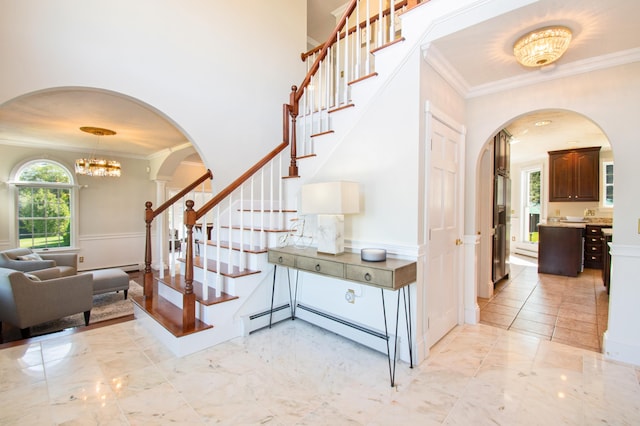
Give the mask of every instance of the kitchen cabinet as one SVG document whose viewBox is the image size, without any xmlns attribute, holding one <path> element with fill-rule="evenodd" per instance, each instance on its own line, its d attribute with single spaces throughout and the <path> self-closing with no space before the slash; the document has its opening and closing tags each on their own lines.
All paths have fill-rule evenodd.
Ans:
<svg viewBox="0 0 640 426">
<path fill-rule="evenodd" d="M 595 225 L 586 225 L 585 230 L 584 262 L 584 268 L 602 269 L 604 264 L 604 252 L 602 242 L 602 228 L 608 228 L 611 226 Z"/>
<path fill-rule="evenodd" d="M 599 169 L 599 157 L 600 147 L 590 147 L 577 149 L 548 152 L 549 156 L 549 202 L 580 201 L 599 201 L 599 180 L 600 176 Z"/>
<path fill-rule="evenodd" d="M 610 247 L 609 245 L 612 241 L 612 233 L 610 229 L 602 230 L 603 237 L 601 238 L 602 242 L 603 264 L 602 275 L 604 285 L 608 295 L 610 292 L 610 282 L 611 262 Z"/>
<path fill-rule="evenodd" d="M 510 194 L 511 194 L 509 173 L 510 165 L 510 153 L 509 140 L 510 136 L 504 129 L 494 136 L 494 179 L 493 212 L 494 216 L 493 225 L 492 270 L 492 280 L 494 284 L 503 279 L 508 277 L 510 270 L 509 260 L 510 242 Z"/>
<path fill-rule="evenodd" d="M 557 226 L 539 225 L 539 239 L 538 272 L 575 277 L 582 271 L 583 261 L 583 238 L 584 228 L 580 227 Z"/>
</svg>

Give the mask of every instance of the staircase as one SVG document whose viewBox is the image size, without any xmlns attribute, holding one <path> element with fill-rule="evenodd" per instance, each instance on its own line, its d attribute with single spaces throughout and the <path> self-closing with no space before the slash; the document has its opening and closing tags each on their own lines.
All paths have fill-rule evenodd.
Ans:
<svg viewBox="0 0 640 426">
<path fill-rule="evenodd" d="M 230 185 L 195 211 L 189 192 L 213 175 L 209 172 L 154 211 L 150 202 L 146 202 L 147 244 L 146 248 L 144 297 L 133 298 L 135 317 L 179 357 L 268 326 L 271 312 L 273 269 L 267 262 L 267 249 L 279 245 L 299 218 L 296 211 L 297 197 L 301 186 L 308 178 L 301 178 L 298 172 L 298 162 L 308 176 L 313 176 L 360 115 L 364 113 L 366 105 L 385 80 L 377 77 L 382 73 L 388 78 L 408 51 L 401 34 L 401 15 L 419 4 L 417 0 L 396 1 L 394 7 L 384 9 L 382 0 L 351 0 L 344 15 L 325 44 L 303 55 L 308 71 L 300 87 L 293 86 L 289 103 L 283 106 L 283 142 Z M 186 204 L 184 215 L 186 242 L 185 257 L 178 257 L 175 252 L 170 253 L 169 271 L 153 274 L 151 267 L 151 226 L 155 218 L 171 206 Z M 289 318 L 288 295 L 284 289 L 276 289 L 273 322 Z M 194 228 L 197 223 L 213 224 L 210 238 L 194 238 Z M 364 17 L 364 9 L 373 12 Z"/>
</svg>

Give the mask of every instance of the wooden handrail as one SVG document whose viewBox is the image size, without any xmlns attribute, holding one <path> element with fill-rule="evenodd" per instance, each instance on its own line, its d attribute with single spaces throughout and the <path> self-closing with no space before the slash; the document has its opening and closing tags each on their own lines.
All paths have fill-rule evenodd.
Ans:
<svg viewBox="0 0 640 426">
<path fill-rule="evenodd" d="M 288 142 L 283 142 L 250 168 L 245 173 L 235 180 L 210 200 L 198 209 L 193 220 L 193 224 L 234 191 L 238 188 L 254 174 L 270 161 L 274 158 L 288 146 Z"/>
<path fill-rule="evenodd" d="M 178 193 L 163 203 L 163 204 L 153 211 L 153 218 L 157 217 L 160 214 L 169 207 L 203 182 L 209 179 L 213 179 L 213 173 L 208 169 L 206 173 L 190 184 Z"/>
<path fill-rule="evenodd" d="M 410 7 L 415 7 L 411 5 L 417 5 L 417 0 L 404 0 L 395 4 L 395 10 L 398 10 L 406 6 Z M 320 45 L 303 54 L 302 52 L 301 57 L 302 61 L 305 61 L 308 57 L 313 55 L 322 49 L 324 45 Z M 356 31 L 358 27 L 363 28 L 367 27 L 367 20 L 363 20 L 363 21 L 355 25 L 349 29 L 347 34 L 349 35 Z M 380 18 L 379 14 L 375 14 L 370 17 L 368 21 L 369 25 L 373 25 Z M 383 10 L 382 14 L 384 18 L 391 13 L 391 7 Z M 340 34 L 340 38 L 344 38 L 344 34 L 342 31 Z"/>
<path fill-rule="evenodd" d="M 325 43 L 305 77 L 295 93 L 294 100 L 296 105 L 303 94 L 305 89 L 309 84 L 313 75 L 316 73 L 322 61 L 326 57 L 328 49 L 334 42 L 337 38 L 338 34 L 344 26 L 348 18 L 356 7 L 357 0 L 351 0 L 345 11 L 345 12 Z"/>
</svg>

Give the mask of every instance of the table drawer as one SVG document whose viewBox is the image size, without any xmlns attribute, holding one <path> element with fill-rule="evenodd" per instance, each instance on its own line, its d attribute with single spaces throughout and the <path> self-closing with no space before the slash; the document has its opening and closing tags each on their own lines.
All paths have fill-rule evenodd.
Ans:
<svg viewBox="0 0 640 426">
<path fill-rule="evenodd" d="M 331 276 L 342 278 L 344 277 L 344 268 L 343 263 L 334 262 L 330 261 L 300 256 L 296 258 L 296 267 L 299 269 Z"/>
<path fill-rule="evenodd" d="M 346 265 L 346 278 L 350 280 L 356 281 L 383 287 L 393 288 L 393 272 L 388 270 L 383 270 L 361 266 L 353 265 Z"/>
<path fill-rule="evenodd" d="M 277 265 L 291 267 L 295 267 L 295 256 L 290 254 L 272 251 L 268 251 L 268 259 L 269 263 L 273 263 Z"/>
<path fill-rule="evenodd" d="M 585 264 L 594 264 L 598 265 L 601 264 L 603 257 L 602 259 L 602 254 L 586 254 L 585 257 Z"/>
</svg>

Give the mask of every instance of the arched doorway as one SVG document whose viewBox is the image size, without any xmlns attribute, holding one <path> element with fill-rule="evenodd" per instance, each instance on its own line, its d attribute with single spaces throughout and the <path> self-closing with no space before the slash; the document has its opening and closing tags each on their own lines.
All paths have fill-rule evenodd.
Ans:
<svg viewBox="0 0 640 426">
<path fill-rule="evenodd" d="M 506 177 L 510 187 L 508 194 L 510 198 L 510 228 L 507 233 L 509 239 L 511 266 L 509 275 L 495 283 L 491 276 L 491 267 L 494 262 L 492 240 L 495 236 L 493 203 L 487 199 L 496 189 L 493 171 L 493 138 L 485 145 L 478 163 L 478 190 L 477 209 L 482 236 L 480 241 L 477 288 L 480 322 L 600 351 L 608 313 L 608 297 L 602 283 L 602 271 L 586 263 L 587 269 L 573 280 L 566 277 L 540 276 L 537 271 L 538 222 L 561 221 L 571 216 L 586 217 L 589 222 L 610 223 L 613 217 L 613 156 L 608 139 L 596 124 L 582 115 L 567 110 L 540 110 L 524 114 L 506 123 L 503 129 L 509 136 L 510 165 Z M 599 147 L 599 201 L 565 202 L 549 201 L 549 151 L 570 150 L 587 147 Z M 565 289 L 560 287 L 552 294 L 550 281 L 564 281 L 564 286 L 581 289 L 573 294 L 561 292 Z"/>
</svg>

